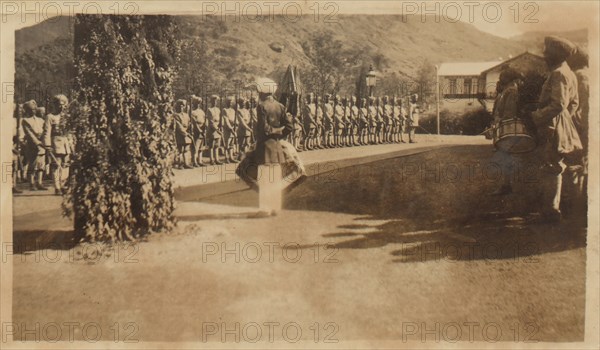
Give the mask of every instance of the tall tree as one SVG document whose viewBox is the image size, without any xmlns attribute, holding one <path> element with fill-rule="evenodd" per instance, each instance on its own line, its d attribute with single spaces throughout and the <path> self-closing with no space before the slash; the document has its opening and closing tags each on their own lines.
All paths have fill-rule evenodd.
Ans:
<svg viewBox="0 0 600 350">
<path fill-rule="evenodd" d="M 309 40 L 302 43 L 302 47 L 312 66 L 307 72 L 305 82 L 309 90 L 321 95 L 328 93 L 336 94 L 339 90 L 341 71 L 344 65 L 343 52 L 343 43 L 339 40 L 334 38 L 333 33 L 329 31 L 323 31 L 321 32 L 316 32 Z"/>
<path fill-rule="evenodd" d="M 105 241 L 131 240 L 152 232 L 171 229 L 173 222 L 174 203 L 172 181 L 173 142 L 171 108 L 173 100 L 172 87 L 174 76 L 173 64 L 178 54 L 178 43 L 175 39 L 176 27 L 169 16 L 139 16 L 77 15 L 74 29 L 74 49 L 75 71 L 74 100 L 69 119 L 71 129 L 76 137 L 76 149 L 71 171 L 69 192 L 63 204 L 65 211 L 74 215 L 74 230 L 80 238 Z"/>
</svg>

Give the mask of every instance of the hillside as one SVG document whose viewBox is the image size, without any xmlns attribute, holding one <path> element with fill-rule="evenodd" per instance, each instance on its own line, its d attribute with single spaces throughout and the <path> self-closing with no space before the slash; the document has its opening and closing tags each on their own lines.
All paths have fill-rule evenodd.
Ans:
<svg viewBox="0 0 600 350">
<path fill-rule="evenodd" d="M 513 40 L 529 47 L 532 48 L 530 51 L 535 52 L 543 52 L 543 42 L 545 37 L 551 35 L 556 35 L 567 39 L 580 46 L 587 47 L 588 41 L 588 33 L 587 29 L 582 29 L 578 30 L 564 32 L 546 31 L 537 31 L 527 32 L 518 36 L 511 38 Z"/>
<path fill-rule="evenodd" d="M 305 67 L 309 64 L 302 46 L 316 32 L 329 31 L 348 48 L 368 49 L 370 57 L 376 54 L 381 55 L 387 64 L 380 68 L 384 74 L 395 73 L 402 77 L 414 77 L 417 71 L 426 60 L 434 64 L 441 62 L 491 60 L 517 54 L 533 47 L 531 42 L 505 39 L 479 31 L 471 24 L 427 21 L 423 22 L 420 17 L 409 17 L 405 23 L 400 15 L 339 15 L 337 23 L 315 23 L 311 16 L 301 17 L 297 22 L 284 21 L 282 17 L 275 17 L 273 22 L 264 21 L 235 23 L 231 20 L 224 22 L 215 17 L 183 16 L 178 18 L 182 38 L 188 40 L 202 38 L 206 43 L 208 54 L 205 59 L 212 59 L 211 69 L 222 79 L 231 79 L 237 77 L 248 79 L 258 75 L 278 75 L 289 63 Z M 27 86 L 51 80 L 54 84 L 68 81 L 69 62 L 72 58 L 72 18 L 60 17 L 20 30 L 16 33 L 17 69 L 17 81 Z M 366 62 L 349 62 L 349 65 L 360 65 Z"/>
</svg>

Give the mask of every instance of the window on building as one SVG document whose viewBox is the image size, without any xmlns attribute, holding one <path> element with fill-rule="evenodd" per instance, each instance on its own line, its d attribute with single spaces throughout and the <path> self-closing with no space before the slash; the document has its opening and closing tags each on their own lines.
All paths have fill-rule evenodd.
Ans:
<svg viewBox="0 0 600 350">
<path fill-rule="evenodd" d="M 449 82 L 449 93 L 452 94 L 456 94 L 457 92 L 456 79 L 450 79 Z"/>
<path fill-rule="evenodd" d="M 463 91 L 464 94 L 471 95 L 472 93 L 472 80 L 470 79 L 465 79 L 463 85 L 464 86 Z"/>
</svg>

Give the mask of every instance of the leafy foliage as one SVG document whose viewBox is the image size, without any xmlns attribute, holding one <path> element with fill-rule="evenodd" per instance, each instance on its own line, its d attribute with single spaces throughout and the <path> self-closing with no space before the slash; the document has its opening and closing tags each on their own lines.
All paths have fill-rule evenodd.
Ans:
<svg viewBox="0 0 600 350">
<path fill-rule="evenodd" d="M 179 46 L 175 38 L 176 28 L 169 16 L 116 16 L 78 15 L 75 22 L 74 41 L 75 73 L 75 99 L 70 112 L 69 123 L 73 133 L 77 135 L 76 150 L 71 169 L 71 186 L 63 204 L 65 212 L 74 215 L 74 229 L 81 238 L 101 241 L 132 240 L 154 231 L 167 230 L 172 228 L 174 204 L 172 178 L 173 145 L 171 107 L 173 99 L 172 86 L 174 78 L 173 64 L 178 58 Z"/>
</svg>

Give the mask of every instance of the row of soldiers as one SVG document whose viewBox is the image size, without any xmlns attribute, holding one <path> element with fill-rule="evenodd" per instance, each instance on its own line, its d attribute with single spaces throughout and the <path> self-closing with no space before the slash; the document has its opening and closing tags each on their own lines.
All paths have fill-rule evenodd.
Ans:
<svg viewBox="0 0 600 350">
<path fill-rule="evenodd" d="M 350 98 L 326 95 L 323 102 L 320 97 L 311 93 L 307 95 L 295 114 L 289 114 L 293 122 L 293 131 L 288 137 L 290 142 L 298 151 L 328 148 L 390 143 L 405 143 L 404 134 L 408 134 L 408 142 L 415 143 L 415 131 L 419 126 L 419 117 L 418 94 L 410 95 L 406 109 L 403 99 L 388 96 L 363 98 L 359 101 L 354 96 Z M 255 142 L 256 114 L 257 102 L 255 98 L 229 97 L 222 100 L 219 95 L 212 95 L 207 104 L 202 97 L 192 95 L 189 101 L 182 99 L 175 101 L 173 120 L 177 151 L 176 167 L 191 168 L 205 165 L 204 158 L 204 150 L 208 152 L 210 164 L 222 164 L 222 160 L 227 163 L 237 163 Z"/>
<path fill-rule="evenodd" d="M 68 105 L 68 98 L 63 95 L 56 95 L 50 101 L 47 114 L 45 107 L 39 107 L 34 99 L 15 106 L 15 114 L 13 132 L 13 193 L 23 192 L 15 186 L 18 178 L 29 180 L 31 191 L 48 190 L 43 184 L 44 173 L 51 173 L 56 195 L 63 195 L 66 176 L 69 164 L 69 158 L 73 151 L 73 139 L 66 131 L 64 114 Z"/>
</svg>

